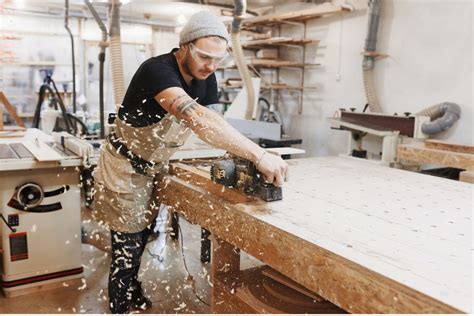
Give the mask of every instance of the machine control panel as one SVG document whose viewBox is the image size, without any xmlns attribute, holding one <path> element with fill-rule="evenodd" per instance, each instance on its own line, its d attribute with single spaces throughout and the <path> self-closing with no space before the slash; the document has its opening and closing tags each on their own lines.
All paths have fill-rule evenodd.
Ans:
<svg viewBox="0 0 474 316">
<path fill-rule="evenodd" d="M 8 220 L 7 220 L 9 225 L 13 227 L 14 226 L 19 226 L 19 215 L 17 214 L 10 214 L 12 215 L 8 215 Z"/>
</svg>

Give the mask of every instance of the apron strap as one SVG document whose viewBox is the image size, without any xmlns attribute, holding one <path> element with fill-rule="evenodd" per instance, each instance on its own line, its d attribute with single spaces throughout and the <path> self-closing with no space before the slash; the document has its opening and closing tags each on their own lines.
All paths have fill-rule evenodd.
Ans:
<svg viewBox="0 0 474 316">
<path fill-rule="evenodd" d="M 143 175 L 147 175 L 147 169 L 155 167 L 155 163 L 146 160 L 136 155 L 130 150 L 127 147 L 124 142 L 120 141 L 114 133 L 109 133 L 107 139 L 110 144 L 116 149 L 118 153 L 127 159 L 136 172 Z"/>
</svg>

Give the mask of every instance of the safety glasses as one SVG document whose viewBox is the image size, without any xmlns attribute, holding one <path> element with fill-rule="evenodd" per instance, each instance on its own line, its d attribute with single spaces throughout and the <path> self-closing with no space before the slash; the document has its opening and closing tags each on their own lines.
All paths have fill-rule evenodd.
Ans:
<svg viewBox="0 0 474 316">
<path fill-rule="evenodd" d="M 206 52 L 198 48 L 192 43 L 190 43 L 189 46 L 191 54 L 193 58 L 193 59 L 202 64 L 210 64 L 221 65 L 225 60 L 228 56 L 228 52 L 227 51 L 222 55 L 217 55 Z"/>
</svg>

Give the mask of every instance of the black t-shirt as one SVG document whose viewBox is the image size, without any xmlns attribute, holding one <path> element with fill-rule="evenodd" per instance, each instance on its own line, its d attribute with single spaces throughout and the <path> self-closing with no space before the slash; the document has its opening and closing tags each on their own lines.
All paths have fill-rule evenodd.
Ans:
<svg viewBox="0 0 474 316">
<path fill-rule="evenodd" d="M 204 106 L 212 104 L 218 103 L 217 88 L 217 84 L 215 74 L 211 74 L 206 80 L 199 80 L 193 79 L 190 86 L 187 85 L 179 70 L 177 62 L 173 53 L 178 50 L 175 48 L 169 53 L 150 58 L 141 64 L 132 79 L 125 95 L 122 106 L 119 110 L 118 115 L 120 119 L 130 124 L 134 127 L 145 127 L 159 122 L 167 112 L 154 98 L 157 94 L 166 89 L 172 87 L 178 87 L 183 89 L 191 98 L 195 99 L 197 103 Z"/>
</svg>

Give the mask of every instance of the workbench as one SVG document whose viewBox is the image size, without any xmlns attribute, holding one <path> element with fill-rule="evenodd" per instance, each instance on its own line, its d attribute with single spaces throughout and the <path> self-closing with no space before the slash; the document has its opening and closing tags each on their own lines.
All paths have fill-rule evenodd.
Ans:
<svg viewBox="0 0 474 316">
<path fill-rule="evenodd" d="M 175 166 L 171 175 L 165 175 L 157 191 L 162 203 L 169 205 L 191 222 L 209 230 L 214 238 L 212 258 L 212 312 L 247 311 L 235 300 L 240 258 L 239 250 L 244 251 L 313 292 L 351 313 L 473 313 L 472 216 L 473 185 L 377 165 L 359 159 L 339 157 L 290 159 L 290 180 L 283 185 L 283 201 L 265 203 L 221 186 L 210 181 L 206 173 L 193 167 Z"/>
</svg>

